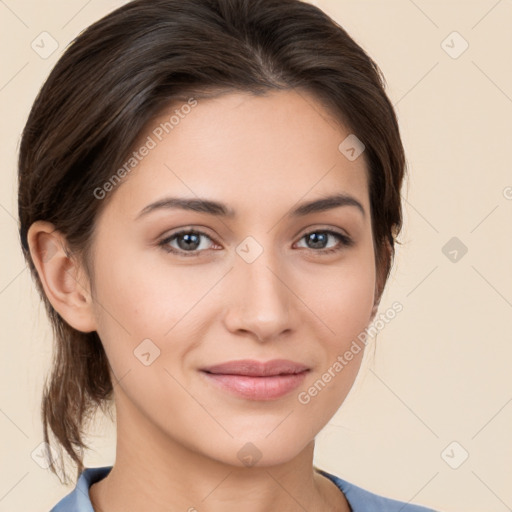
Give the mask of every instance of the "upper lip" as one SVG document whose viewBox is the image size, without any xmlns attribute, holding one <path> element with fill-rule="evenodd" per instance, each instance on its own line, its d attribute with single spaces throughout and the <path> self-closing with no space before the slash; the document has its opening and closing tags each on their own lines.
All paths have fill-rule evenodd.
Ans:
<svg viewBox="0 0 512 512">
<path fill-rule="evenodd" d="M 258 376 L 273 376 L 283 374 L 297 374 L 309 369 L 308 366 L 288 360 L 280 359 L 270 360 L 272 361 L 261 362 L 254 360 L 239 360 L 226 362 L 200 369 L 209 373 L 231 375 Z"/>
</svg>

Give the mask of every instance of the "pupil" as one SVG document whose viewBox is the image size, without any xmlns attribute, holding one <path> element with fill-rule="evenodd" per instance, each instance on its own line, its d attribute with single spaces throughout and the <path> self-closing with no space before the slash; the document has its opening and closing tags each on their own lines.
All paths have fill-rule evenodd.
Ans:
<svg viewBox="0 0 512 512">
<path fill-rule="evenodd" d="M 181 239 L 184 240 L 184 244 L 178 244 L 183 246 L 182 249 L 189 249 L 191 248 L 196 249 L 199 244 L 199 238 L 197 234 L 185 234 L 181 236 Z M 191 246 L 190 244 L 192 244 L 192 248 Z"/>
<path fill-rule="evenodd" d="M 323 245 L 326 241 L 327 234 L 326 233 L 316 234 L 318 233 L 313 233 L 309 235 L 309 240 L 313 242 L 313 247 L 316 248 L 323 248 Z M 318 241 L 320 238 L 320 242 Z"/>
</svg>

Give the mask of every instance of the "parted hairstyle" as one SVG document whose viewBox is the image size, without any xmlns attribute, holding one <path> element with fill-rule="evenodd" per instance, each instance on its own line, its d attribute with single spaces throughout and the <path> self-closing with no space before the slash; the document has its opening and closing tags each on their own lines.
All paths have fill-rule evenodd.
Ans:
<svg viewBox="0 0 512 512">
<path fill-rule="evenodd" d="M 19 231 L 22 249 L 51 322 L 55 343 L 50 372 L 44 384 L 41 406 L 44 440 L 50 445 L 49 433 L 56 438 L 64 483 L 68 483 L 62 455 L 67 452 L 79 476 L 83 469 L 86 427 L 98 407 L 109 413 L 114 400 L 108 361 L 98 334 L 76 331 L 56 312 L 46 296 L 29 251 L 26 232 L 37 219 L 50 222 L 66 239 L 66 250 L 80 261 L 92 278 L 93 265 L 89 253 L 97 217 L 116 191 L 99 201 L 94 191 L 105 184 L 127 159 L 148 122 L 164 111 L 172 103 L 193 98 L 209 98 L 227 92 L 247 92 L 258 95 L 281 90 L 298 90 L 311 95 L 365 144 L 364 156 L 368 179 L 376 266 L 383 288 L 391 269 L 397 238 L 402 226 L 401 187 L 407 166 L 394 108 L 385 92 L 385 78 L 376 64 L 341 26 L 316 6 L 297 0 L 135 0 L 122 6 L 85 29 L 67 47 L 37 95 L 22 134 L 18 164 Z M 49 467 L 59 477 L 55 463 Z"/>
</svg>

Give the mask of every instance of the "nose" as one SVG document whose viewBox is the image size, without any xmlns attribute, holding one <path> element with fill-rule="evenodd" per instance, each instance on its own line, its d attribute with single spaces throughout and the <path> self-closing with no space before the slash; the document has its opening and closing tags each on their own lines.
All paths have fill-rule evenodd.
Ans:
<svg viewBox="0 0 512 512">
<path fill-rule="evenodd" d="M 253 263 L 248 263 L 241 258 L 237 257 L 228 285 L 229 307 L 224 320 L 227 329 L 234 333 L 249 333 L 261 343 L 287 334 L 294 329 L 295 313 L 293 301 L 294 294 L 287 284 L 286 275 L 273 258 L 266 255 L 271 251 L 264 251 Z"/>
</svg>

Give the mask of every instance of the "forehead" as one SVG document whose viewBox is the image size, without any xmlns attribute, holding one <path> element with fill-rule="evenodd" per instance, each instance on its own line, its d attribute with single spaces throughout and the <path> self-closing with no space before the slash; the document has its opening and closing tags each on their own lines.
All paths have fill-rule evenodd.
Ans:
<svg viewBox="0 0 512 512">
<path fill-rule="evenodd" d="M 139 160 L 126 176 L 112 199 L 118 211 L 132 218 L 149 203 L 169 195 L 196 196 L 214 198 L 227 203 L 238 212 L 280 206 L 288 208 L 302 198 L 313 198 L 339 192 L 354 195 L 369 211 L 365 155 L 350 161 L 340 149 L 340 145 L 350 134 L 323 106 L 307 93 L 292 90 L 275 92 L 260 96 L 239 92 L 228 93 L 215 98 L 193 100 L 197 103 L 175 104 L 153 120 L 141 135 L 135 147 Z M 150 149 L 142 151 L 144 146 Z"/>
</svg>

